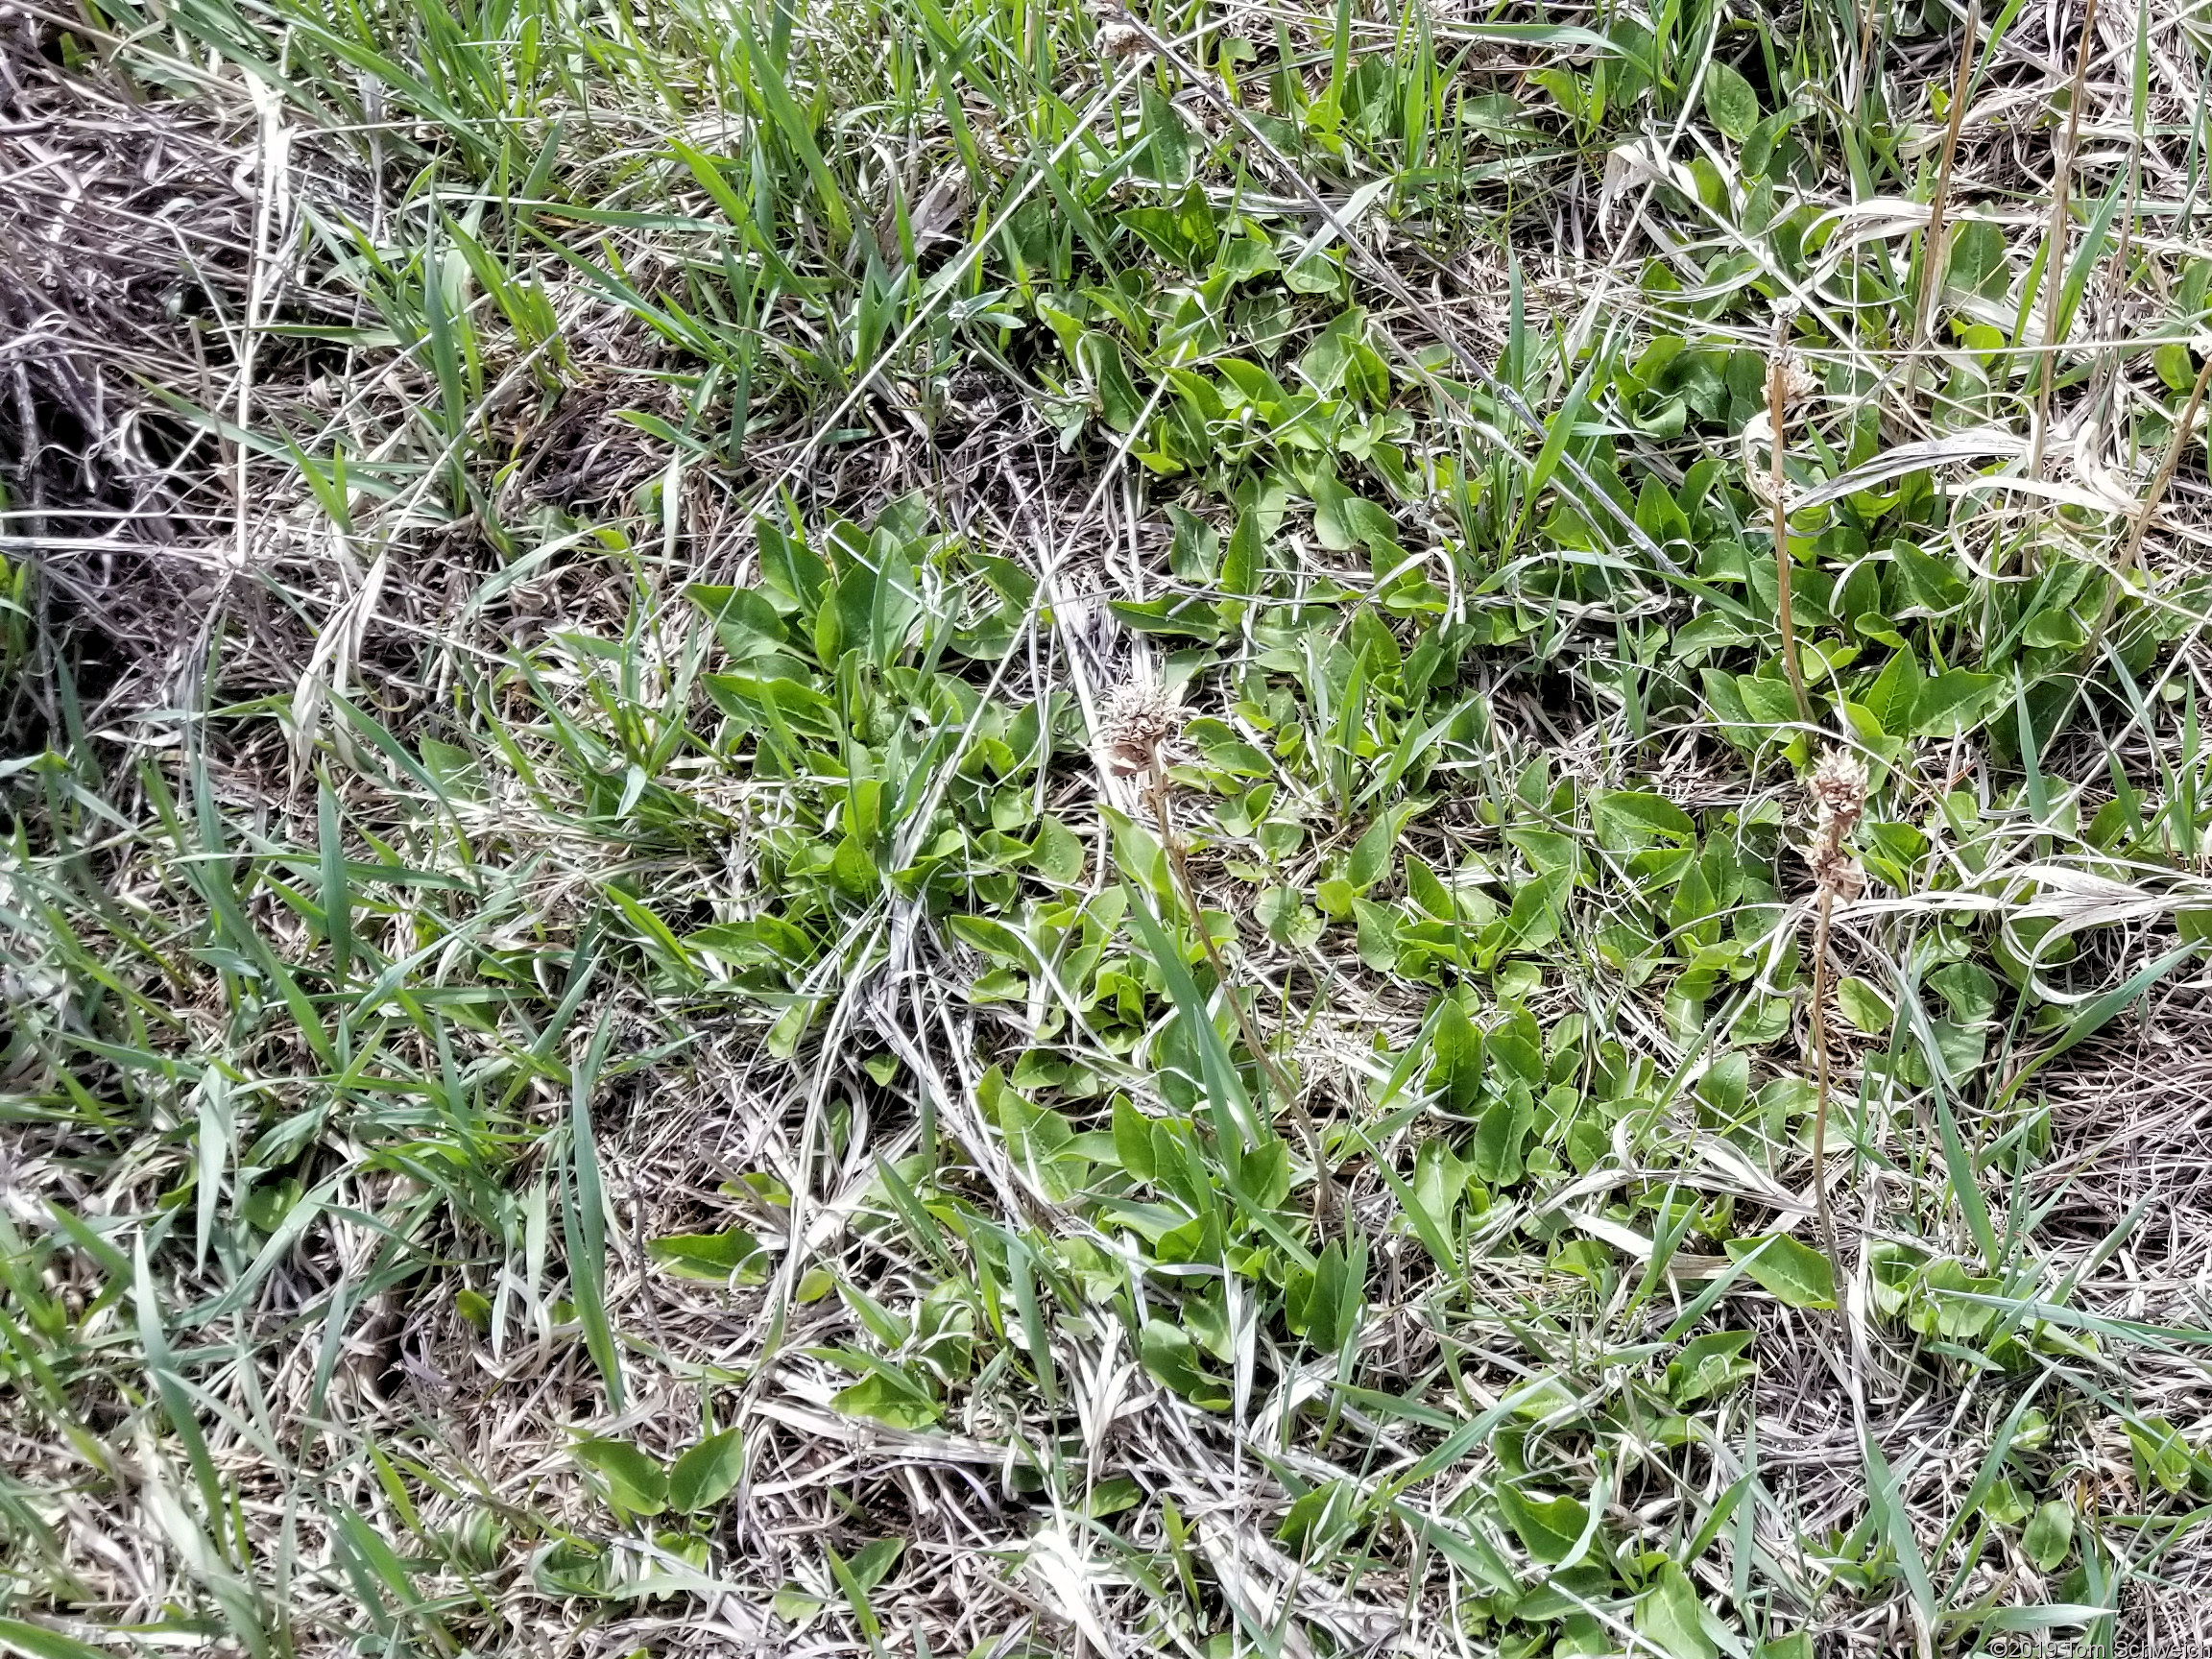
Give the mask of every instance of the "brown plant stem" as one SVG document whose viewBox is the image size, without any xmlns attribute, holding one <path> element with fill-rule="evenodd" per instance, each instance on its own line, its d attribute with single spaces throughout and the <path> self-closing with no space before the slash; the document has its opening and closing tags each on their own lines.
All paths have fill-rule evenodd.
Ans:
<svg viewBox="0 0 2212 1659">
<path fill-rule="evenodd" d="M 1955 159 L 1971 83 L 1975 44 L 1980 23 L 1978 0 L 1974 0 L 1967 11 L 1952 91 L 1952 98 L 1943 149 L 1922 249 L 1922 275 L 1914 323 L 1912 373 L 1916 384 L 1920 352 L 1927 347 L 1933 302 L 1942 288 L 1947 227 L 1947 214 Z"/>
</svg>

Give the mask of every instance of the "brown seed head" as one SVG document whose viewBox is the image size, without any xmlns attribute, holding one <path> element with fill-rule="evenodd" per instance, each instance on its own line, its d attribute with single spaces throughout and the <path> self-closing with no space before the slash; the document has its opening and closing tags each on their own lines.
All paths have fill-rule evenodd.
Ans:
<svg viewBox="0 0 2212 1659">
<path fill-rule="evenodd" d="M 1096 736 L 1098 755 L 1110 771 L 1118 776 L 1133 777 L 1150 769 L 1162 745 L 1173 737 L 1179 725 L 1174 710 L 1156 684 L 1133 682 L 1118 687 L 1107 699 Z"/>
<path fill-rule="evenodd" d="M 1109 21 L 1101 23 L 1097 33 L 1097 45 L 1102 56 L 1115 60 L 1125 60 L 1149 51 L 1149 43 L 1141 30 L 1127 23 Z"/>
<path fill-rule="evenodd" d="M 1834 830 L 1836 833 L 1847 832 L 1862 813 L 1869 786 L 1868 773 L 1863 761 L 1849 750 L 1832 746 L 1825 752 L 1807 783 L 1819 810 L 1823 830 Z"/>
<path fill-rule="evenodd" d="M 1836 846 L 1824 843 L 1815 850 L 1810 861 L 1817 888 L 1831 895 L 1835 901 L 1847 904 L 1856 900 L 1863 889 L 1864 878 L 1863 867 L 1849 853 Z"/>
<path fill-rule="evenodd" d="M 1782 360 L 1783 381 L 1782 389 L 1786 404 L 1794 404 L 1814 396 L 1820 389 L 1819 382 L 1809 365 L 1799 352 L 1792 349 L 1785 353 Z"/>
</svg>

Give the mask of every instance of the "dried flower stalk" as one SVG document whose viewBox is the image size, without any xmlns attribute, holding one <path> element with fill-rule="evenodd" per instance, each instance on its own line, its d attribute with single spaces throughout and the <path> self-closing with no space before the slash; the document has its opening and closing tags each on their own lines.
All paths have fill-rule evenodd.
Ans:
<svg viewBox="0 0 2212 1659">
<path fill-rule="evenodd" d="M 1927 349 L 1933 303 L 1942 290 L 1945 271 L 1947 213 L 1957 149 L 1971 86 L 1980 19 L 1979 0 L 1971 0 L 1966 13 L 1951 95 L 1951 104 L 1937 178 L 1922 246 L 1922 276 L 1916 302 L 1911 374 L 1916 384 L 1920 362 L 1919 354 Z"/>
</svg>

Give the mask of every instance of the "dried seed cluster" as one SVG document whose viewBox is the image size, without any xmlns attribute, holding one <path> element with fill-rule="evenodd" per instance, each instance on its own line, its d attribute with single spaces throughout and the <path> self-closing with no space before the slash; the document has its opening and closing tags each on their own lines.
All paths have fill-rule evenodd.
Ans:
<svg viewBox="0 0 2212 1659">
<path fill-rule="evenodd" d="M 1161 747 L 1174 736 L 1179 727 L 1176 711 L 1157 683 L 1130 682 L 1116 688 L 1108 697 L 1095 738 L 1100 760 L 1117 776 L 1133 777 L 1150 769 Z"/>
<path fill-rule="evenodd" d="M 1848 903 L 1858 896 L 1863 885 L 1863 870 L 1844 845 L 1863 815 L 1869 785 L 1865 765 L 1855 754 L 1839 746 L 1827 749 L 1807 782 L 1817 810 L 1815 843 L 1807 857 L 1818 888 L 1835 900 Z"/>
</svg>

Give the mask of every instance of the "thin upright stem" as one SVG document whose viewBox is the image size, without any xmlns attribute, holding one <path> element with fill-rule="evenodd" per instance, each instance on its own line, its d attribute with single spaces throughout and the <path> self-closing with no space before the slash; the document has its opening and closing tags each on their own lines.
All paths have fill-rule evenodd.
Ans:
<svg viewBox="0 0 2212 1659">
<path fill-rule="evenodd" d="M 1942 155 L 1923 243 L 1921 279 L 1915 307 L 1913 373 L 1917 375 L 1920 352 L 1927 345 L 1934 302 L 1943 286 L 1948 204 L 1956 155 L 1972 79 L 1975 44 L 1979 29 L 1979 3 L 1969 5 L 1953 83 L 1951 104 Z"/>
</svg>

